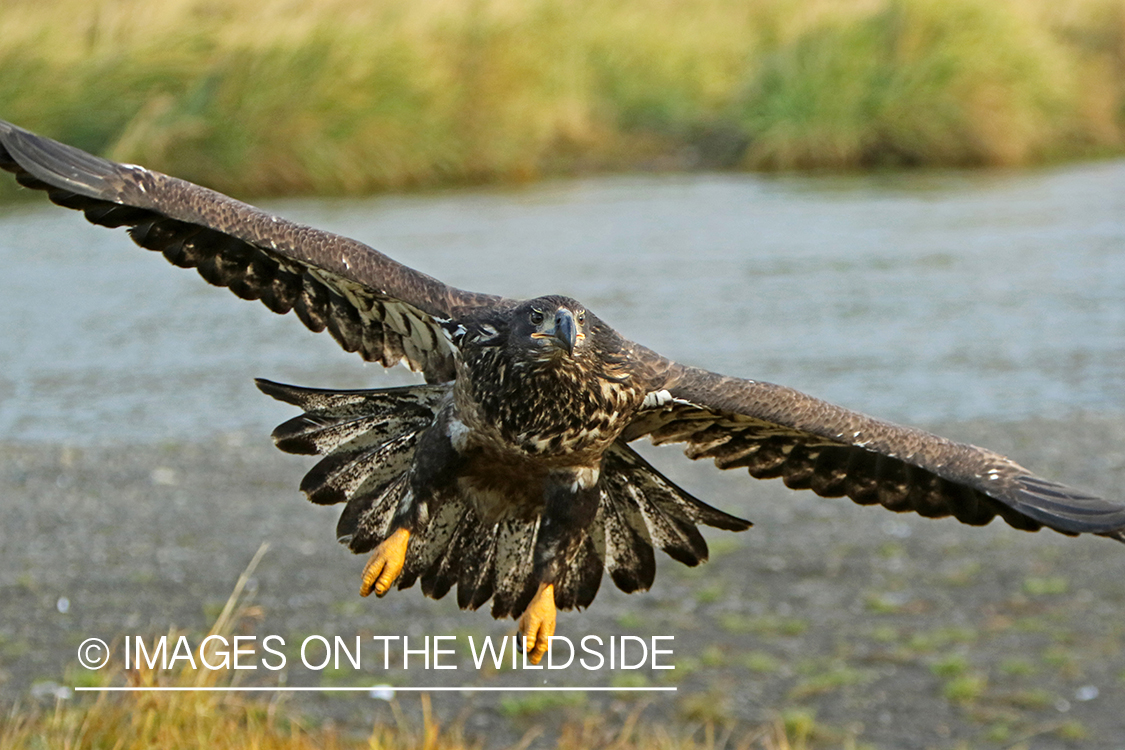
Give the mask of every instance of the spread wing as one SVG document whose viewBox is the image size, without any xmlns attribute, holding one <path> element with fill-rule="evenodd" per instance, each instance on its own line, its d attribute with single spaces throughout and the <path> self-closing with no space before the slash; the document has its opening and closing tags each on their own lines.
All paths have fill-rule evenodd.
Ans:
<svg viewBox="0 0 1125 750">
<path fill-rule="evenodd" d="M 20 185 L 45 191 L 54 203 L 82 211 L 90 222 L 109 227 L 127 227 L 131 238 L 142 247 L 162 252 L 168 260 L 179 267 L 194 268 L 211 284 L 227 287 L 242 299 L 259 299 L 275 313 L 293 312 L 315 333 L 327 329 L 343 348 L 389 367 L 401 361 L 433 383 L 453 379 L 452 349 L 439 324 L 470 308 L 505 303 L 501 298 L 459 290 L 395 261 L 360 242 L 286 220 L 206 188 L 137 166 L 117 164 L 0 121 L 0 168 L 14 173 Z"/>
<path fill-rule="evenodd" d="M 791 489 L 810 489 L 821 497 L 848 497 L 862 505 L 878 504 L 897 512 L 913 511 L 928 517 L 952 516 L 967 524 L 984 525 L 998 515 L 1013 527 L 1033 531 L 1045 526 L 1067 534 L 1093 533 L 1125 541 L 1125 504 L 1108 501 L 1041 478 L 1006 457 L 972 445 L 958 443 L 920 430 L 881 421 L 828 403 L 783 386 L 728 377 L 662 360 L 649 363 L 650 368 L 662 372 L 663 387 L 650 393 L 644 409 L 622 435 L 627 441 L 647 436 L 656 444 L 686 442 L 685 453 L 691 459 L 711 458 L 720 469 L 746 468 L 754 478 L 780 478 Z"/>
</svg>

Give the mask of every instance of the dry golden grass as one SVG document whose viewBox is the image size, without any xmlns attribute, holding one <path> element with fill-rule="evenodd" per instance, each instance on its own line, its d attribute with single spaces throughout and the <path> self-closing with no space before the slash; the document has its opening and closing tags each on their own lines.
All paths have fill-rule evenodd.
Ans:
<svg viewBox="0 0 1125 750">
<path fill-rule="evenodd" d="M 398 720 L 392 724 L 377 724 L 365 738 L 342 734 L 333 728 L 311 727 L 278 704 L 225 698 L 220 700 L 203 693 L 152 693 L 115 699 L 103 694 L 93 703 L 74 705 L 60 704 L 51 712 L 15 713 L 0 720 L 0 746 L 8 750 L 79 750 L 188 750 L 466 750 L 483 747 L 485 743 L 466 740 L 458 729 L 445 730 L 433 720 L 428 695 L 420 696 L 423 718 L 413 726 L 397 703 L 393 705 Z M 815 727 L 778 720 L 754 730 L 717 729 L 711 725 L 690 728 L 659 725 L 638 725 L 639 710 L 619 726 L 609 726 L 602 718 L 591 716 L 563 724 L 556 743 L 557 750 L 807 750 L 814 747 L 854 748 L 854 741 L 831 734 L 823 741 L 814 737 Z M 542 736 L 544 729 L 535 725 L 511 749 L 523 749 Z"/>
<path fill-rule="evenodd" d="M 95 699 L 59 699 L 53 710 L 22 710 L 17 706 L 0 718 L 0 748 L 7 750 L 190 750 L 466 750 L 482 747 L 484 742 L 467 740 L 458 726 L 443 729 L 436 720 L 428 694 L 419 695 L 421 719 L 412 723 L 396 698 L 390 701 L 394 722 L 377 721 L 366 736 L 341 733 L 331 726 L 315 726 L 291 710 L 278 694 L 271 700 L 248 699 L 235 692 L 182 691 L 97 693 Z M 718 730 L 710 723 L 677 726 L 650 724 L 641 718 L 647 705 L 641 704 L 617 725 L 594 713 L 562 723 L 556 746 L 564 750 L 805 750 L 813 733 L 811 718 L 799 721 L 778 719 L 765 727 L 737 730 L 732 725 Z M 143 667 L 127 672 L 87 672 L 72 682 L 141 687 L 213 688 L 238 685 L 238 674 L 233 670 L 190 669 L 154 670 Z M 260 618 L 261 612 L 243 597 L 245 586 L 266 548 L 263 544 L 241 577 L 208 634 L 229 638 Z M 545 733 L 542 726 L 532 725 L 512 750 L 526 747 Z M 208 663 L 220 663 L 213 648 L 206 656 Z"/>
<path fill-rule="evenodd" d="M 465 750 L 484 746 L 464 739 L 458 730 L 445 731 L 430 719 L 428 696 L 420 697 L 426 716 L 416 728 L 403 716 L 397 725 L 377 725 L 367 737 L 346 736 L 331 728 L 311 728 L 280 709 L 252 702 L 226 701 L 218 703 L 194 697 L 144 700 L 116 700 L 103 697 L 92 704 L 78 707 L 60 705 L 53 712 L 10 716 L 0 721 L 0 745 L 8 750 L 52 749 L 175 750 L 199 749 L 230 750 Z M 853 742 L 814 743 L 802 732 L 792 741 L 782 720 L 738 736 L 732 731 L 706 727 L 695 732 L 661 726 L 638 727 L 634 721 L 612 729 L 593 716 L 585 721 L 564 724 L 556 745 L 557 750 L 803 750 L 814 747 L 853 747 Z M 528 731 L 511 749 L 520 750 L 543 735 L 540 727 Z"/>
</svg>

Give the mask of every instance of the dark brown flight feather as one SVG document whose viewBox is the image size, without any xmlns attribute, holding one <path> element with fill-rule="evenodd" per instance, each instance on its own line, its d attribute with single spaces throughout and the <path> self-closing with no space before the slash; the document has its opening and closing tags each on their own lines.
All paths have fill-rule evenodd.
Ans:
<svg viewBox="0 0 1125 750">
<path fill-rule="evenodd" d="M 403 360 L 412 370 L 424 372 L 432 383 L 452 378 L 452 354 L 438 324 L 470 308 L 503 303 L 500 297 L 464 292 L 398 263 L 360 242 L 283 219 L 195 184 L 139 167 L 118 164 L 0 122 L 0 167 L 15 174 L 20 185 L 44 191 L 58 205 L 83 211 L 89 222 L 113 228 L 126 226 L 134 242 L 147 249 L 161 251 L 173 265 L 196 269 L 209 284 L 228 287 L 242 299 L 258 299 L 275 313 L 294 311 L 304 325 L 316 333 L 327 329 L 343 348 L 389 367 Z"/>
</svg>

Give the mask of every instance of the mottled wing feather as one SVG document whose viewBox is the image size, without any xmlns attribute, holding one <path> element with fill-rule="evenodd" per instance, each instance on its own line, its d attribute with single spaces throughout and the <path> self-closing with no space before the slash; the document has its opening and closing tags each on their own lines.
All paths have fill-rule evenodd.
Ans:
<svg viewBox="0 0 1125 750">
<path fill-rule="evenodd" d="M 422 575 L 437 563 L 439 559 L 451 544 L 468 510 L 468 506 L 458 497 L 442 497 L 431 503 L 437 506 L 422 528 L 412 535 L 408 546 L 404 567 L 397 585 L 400 590 L 408 588 Z"/>
<path fill-rule="evenodd" d="M 267 395 L 302 408 L 305 412 L 274 429 L 273 438 L 279 449 L 293 453 L 325 456 L 305 476 L 300 486 L 312 502 L 322 504 L 347 503 L 337 526 L 337 538 L 355 552 L 369 551 L 384 539 L 398 506 L 409 493 L 407 474 L 421 432 L 432 422 L 434 414 L 449 393 L 449 385 L 417 385 L 383 389 L 336 391 L 300 387 L 259 379 L 256 384 Z M 439 530 L 436 525 L 430 532 L 435 537 Z M 413 545 L 421 553 L 426 545 Z"/>
<path fill-rule="evenodd" d="M 355 553 L 369 552 L 386 538 L 391 521 L 400 505 L 409 501 L 410 490 L 406 474 L 400 474 L 384 484 L 374 487 L 368 492 L 360 492 L 350 498 L 337 524 L 337 539 Z"/>
<path fill-rule="evenodd" d="M 1093 533 L 1125 541 L 1125 505 L 1096 497 L 1043 479 L 1002 455 L 971 445 L 956 442 L 919 430 L 874 419 L 778 385 L 729 377 L 664 361 L 648 365 L 661 373 L 660 387 L 622 436 L 626 442 L 646 436 L 656 444 L 686 443 L 685 454 L 692 459 L 712 459 L 720 469 L 746 468 L 755 478 L 780 478 L 791 489 L 809 489 L 825 497 L 847 496 L 859 504 L 878 504 L 898 512 L 912 511 L 928 517 L 953 516 L 966 524 L 983 525 L 998 515 L 1013 527 L 1033 531 L 1045 526 L 1067 534 Z"/>
<path fill-rule="evenodd" d="M 533 597 L 538 584 L 532 575 L 534 547 L 540 519 L 509 518 L 497 524 L 495 578 L 493 588 L 492 616 L 498 619 L 521 614 Z"/>
<path fill-rule="evenodd" d="M 435 562 L 421 576 L 421 587 L 424 594 L 435 599 L 442 599 L 457 582 L 460 575 L 461 562 L 466 559 L 467 552 L 479 537 L 478 531 L 482 525 L 474 510 L 468 506 L 453 534 L 451 540 Z"/>
<path fill-rule="evenodd" d="M 463 553 L 459 562 L 457 600 L 459 608 L 476 610 L 492 596 L 495 577 L 495 559 L 497 548 L 496 540 L 501 524 L 496 524 L 491 527 L 479 526 L 470 538 L 464 540 Z"/>
<path fill-rule="evenodd" d="M 384 443 L 406 432 L 415 432 L 429 425 L 449 390 L 447 386 L 433 385 L 415 385 L 381 389 L 331 390 L 288 385 L 257 378 L 254 382 L 262 392 L 276 399 L 302 408 L 306 412 L 278 426 L 272 436 L 278 448 L 289 453 L 310 455 L 327 454 L 344 445 L 366 447 Z"/>
<path fill-rule="evenodd" d="M 300 485 L 300 490 L 305 493 L 310 501 L 317 504 L 328 505 L 344 502 L 369 490 L 383 485 L 392 479 L 405 473 L 410 467 L 418 441 L 418 432 L 408 432 L 396 436 L 385 442 L 371 445 L 349 445 L 326 456 L 307 472 Z"/>
<path fill-rule="evenodd" d="M 622 502 L 605 501 L 599 505 L 594 525 L 604 529 L 604 560 L 605 568 L 618 588 L 627 593 L 649 590 L 655 579 L 656 565 L 652 542 L 642 516 L 632 503 L 625 499 L 628 495 L 614 488 L 607 491 L 603 488 L 603 496 L 613 492 L 612 497 L 622 497 Z"/>
<path fill-rule="evenodd" d="M 142 247 L 161 252 L 176 266 L 195 269 L 209 283 L 230 288 L 239 298 L 259 300 L 277 314 L 293 311 L 305 326 L 316 332 L 327 330 L 344 349 L 389 367 L 401 361 L 433 383 L 453 379 L 452 351 L 439 325 L 462 310 L 505 302 L 501 298 L 459 290 L 403 265 L 357 241 L 289 221 L 195 184 L 136 166 L 119 164 L 28 132 L 0 120 L 0 167 L 13 173 L 23 186 L 46 191 L 54 203 L 83 212 L 90 222 L 109 227 L 129 227 L 129 235 Z"/>
<path fill-rule="evenodd" d="M 604 563 L 599 554 L 599 545 L 594 536 L 604 530 L 595 526 L 589 529 L 583 530 L 575 544 L 573 553 L 555 584 L 555 603 L 559 610 L 583 609 L 590 605 L 598 592 L 603 574 Z"/>
</svg>

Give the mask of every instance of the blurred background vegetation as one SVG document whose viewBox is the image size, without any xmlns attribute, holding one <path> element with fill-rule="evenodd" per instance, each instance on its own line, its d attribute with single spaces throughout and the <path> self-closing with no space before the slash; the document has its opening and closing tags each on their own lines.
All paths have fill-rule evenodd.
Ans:
<svg viewBox="0 0 1125 750">
<path fill-rule="evenodd" d="M 447 184 L 530 180 L 541 176 L 598 170 L 724 168 L 781 170 L 925 166 L 1010 165 L 1120 153 L 1125 145 L 1125 0 L 620 0 L 612 4 L 571 0 L 200 0 L 5 0 L 0 9 L 0 117 L 92 151 L 148 166 L 241 195 L 354 193 Z"/>
</svg>

